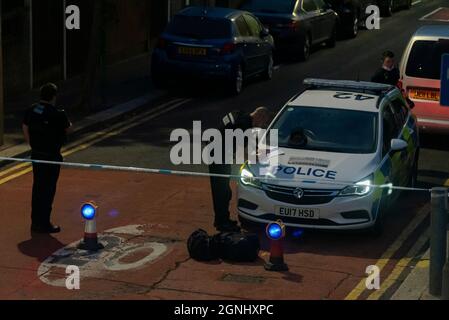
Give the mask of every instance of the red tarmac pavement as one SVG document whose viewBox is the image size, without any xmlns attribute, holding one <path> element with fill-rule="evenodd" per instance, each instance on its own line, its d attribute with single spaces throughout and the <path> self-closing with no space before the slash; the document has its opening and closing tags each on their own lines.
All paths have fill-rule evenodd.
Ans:
<svg viewBox="0 0 449 320">
<path fill-rule="evenodd" d="M 259 229 L 263 244 L 260 261 L 250 264 L 232 264 L 223 262 L 201 263 L 189 259 L 185 243 L 191 232 L 198 228 L 203 228 L 212 233 L 212 209 L 208 179 L 131 173 L 63 169 L 54 208 L 53 221 L 63 226 L 63 233 L 53 236 L 31 236 L 29 229 L 29 214 L 32 177 L 29 173 L 0 186 L 0 299 L 250 299 L 344 299 L 365 276 L 366 267 L 375 263 L 417 212 L 422 203 L 410 203 L 401 207 L 389 221 L 384 237 L 376 239 L 367 235 L 317 232 L 307 232 L 299 239 L 286 239 L 286 260 L 291 270 L 286 273 L 267 273 L 263 267 L 263 259 L 267 259 L 267 243 Z M 66 257 L 52 258 L 41 264 L 56 251 L 82 238 L 84 226 L 79 214 L 80 204 L 87 200 L 95 200 L 100 206 L 100 215 L 97 222 L 99 232 L 109 230 L 106 235 L 112 240 L 121 238 L 122 244 L 107 251 L 109 269 L 100 264 L 90 264 L 96 259 L 104 262 L 100 256 L 88 257 L 81 266 L 81 290 L 70 291 L 64 287 L 54 286 L 53 280 L 64 280 L 65 271 L 58 263 L 66 263 Z M 381 276 L 385 276 L 413 242 L 409 240 L 387 265 Z M 138 261 L 153 253 L 157 259 L 139 265 Z M 136 267 L 120 270 L 117 266 L 129 264 L 136 262 Z M 112 232 L 108 229 L 124 227 L 130 225 L 140 226 Z M 158 255 L 154 242 L 163 247 Z M 117 255 L 121 256 L 113 262 L 109 260 Z M 138 248 L 127 255 L 129 248 Z"/>
</svg>

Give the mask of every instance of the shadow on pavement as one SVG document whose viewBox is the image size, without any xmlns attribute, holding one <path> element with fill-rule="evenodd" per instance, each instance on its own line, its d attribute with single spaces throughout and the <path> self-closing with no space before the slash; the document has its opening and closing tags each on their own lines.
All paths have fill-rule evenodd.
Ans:
<svg viewBox="0 0 449 320">
<path fill-rule="evenodd" d="M 31 233 L 31 239 L 25 241 L 18 244 L 18 248 L 20 252 L 27 256 L 36 258 L 41 263 L 56 251 L 62 248 L 66 245 L 50 235 L 41 234 L 37 234 Z"/>
</svg>

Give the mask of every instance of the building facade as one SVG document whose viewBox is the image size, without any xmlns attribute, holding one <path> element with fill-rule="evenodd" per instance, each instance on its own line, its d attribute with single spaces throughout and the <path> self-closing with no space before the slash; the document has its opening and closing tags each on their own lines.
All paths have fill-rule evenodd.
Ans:
<svg viewBox="0 0 449 320">
<path fill-rule="evenodd" d="M 235 7 L 239 5 L 240 0 L 76 0 L 2 0 L 3 53 L 4 79 L 5 94 L 6 98 L 26 92 L 43 84 L 48 81 L 63 81 L 83 74 L 86 68 L 86 64 L 92 33 L 94 1 L 102 1 L 102 28 L 98 42 L 101 46 L 102 60 L 107 66 L 133 57 L 142 54 L 149 53 L 154 45 L 158 36 L 162 32 L 170 18 L 177 12 L 186 6 L 193 5 L 228 6 Z M 64 8 L 73 4 L 80 8 L 81 26 L 80 30 L 66 30 L 65 25 L 66 14 Z"/>
</svg>

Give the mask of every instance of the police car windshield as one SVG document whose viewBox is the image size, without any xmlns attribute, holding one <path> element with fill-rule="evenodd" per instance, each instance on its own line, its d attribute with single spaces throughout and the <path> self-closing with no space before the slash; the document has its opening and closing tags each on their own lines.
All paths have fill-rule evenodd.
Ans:
<svg viewBox="0 0 449 320">
<path fill-rule="evenodd" d="M 311 107 L 294 106 L 287 107 L 274 123 L 271 129 L 277 129 L 279 133 L 279 146 L 285 148 L 320 151 L 343 153 L 364 154 L 374 153 L 377 148 L 377 137 L 378 117 L 377 113 L 360 111 Z M 304 139 L 297 139 L 298 132 L 306 137 Z M 292 143 L 292 139 L 301 143 Z"/>
</svg>

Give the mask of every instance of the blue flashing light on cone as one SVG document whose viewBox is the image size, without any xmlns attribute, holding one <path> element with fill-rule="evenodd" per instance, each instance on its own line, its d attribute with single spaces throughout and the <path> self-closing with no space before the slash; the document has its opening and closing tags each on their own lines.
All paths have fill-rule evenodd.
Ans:
<svg viewBox="0 0 449 320">
<path fill-rule="evenodd" d="M 83 204 L 81 208 L 81 215 L 85 222 L 85 227 L 84 238 L 78 246 L 79 249 L 89 251 L 95 252 L 100 250 L 104 248 L 102 244 L 98 242 L 98 237 L 96 227 L 96 220 L 98 213 L 98 207 L 95 202 L 91 201 Z"/>
<path fill-rule="evenodd" d="M 282 221 L 279 221 L 269 224 L 266 229 L 266 233 L 271 242 L 270 257 L 269 261 L 265 265 L 265 270 L 270 271 L 279 272 L 288 271 L 289 269 L 283 258 L 284 253 L 283 248 L 283 240 L 286 234 L 286 228 Z"/>
</svg>

